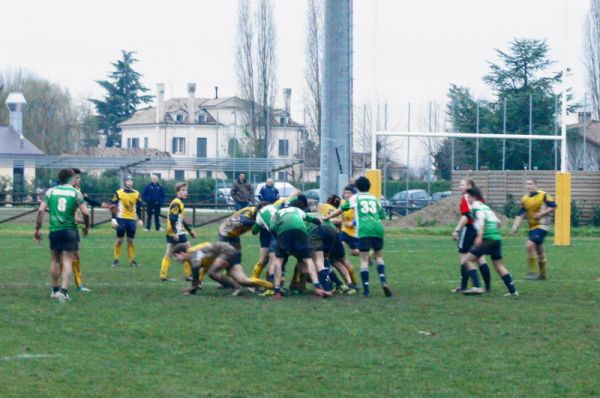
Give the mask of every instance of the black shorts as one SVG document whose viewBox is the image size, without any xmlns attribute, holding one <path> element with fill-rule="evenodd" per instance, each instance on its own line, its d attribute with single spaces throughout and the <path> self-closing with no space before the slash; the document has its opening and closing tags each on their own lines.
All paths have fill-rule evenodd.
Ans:
<svg viewBox="0 0 600 398">
<path fill-rule="evenodd" d="M 479 258 L 484 255 L 489 255 L 494 260 L 502 260 L 501 247 L 501 241 L 497 240 L 483 239 L 482 245 L 472 247 L 469 252 Z"/>
<path fill-rule="evenodd" d="M 345 250 L 343 245 L 341 241 L 337 240 L 334 244 L 332 249 L 330 253 L 329 254 L 329 259 L 332 264 L 343 259 L 345 256 Z"/>
<path fill-rule="evenodd" d="M 276 247 L 277 241 L 274 235 L 269 231 L 263 228 L 261 228 L 259 236 L 260 243 L 260 247 L 264 249 L 264 248 L 268 248 L 270 253 L 271 252 L 275 252 L 276 251 Z"/>
<path fill-rule="evenodd" d="M 528 240 L 536 244 L 537 245 L 542 245 L 544 242 L 545 238 L 547 234 L 547 231 L 542 229 L 534 229 L 529 231 L 528 236 Z"/>
<path fill-rule="evenodd" d="M 340 240 L 345 243 L 353 250 L 358 248 L 358 239 L 359 238 L 353 237 L 344 232 L 340 232 Z"/>
<path fill-rule="evenodd" d="M 220 234 L 218 236 L 218 241 L 225 242 L 234 245 L 238 245 L 238 247 L 241 243 L 240 237 L 227 237 Z"/>
<path fill-rule="evenodd" d="M 321 251 L 327 256 L 331 251 L 335 242 L 339 242 L 338 235 L 337 231 L 329 227 L 319 226 L 309 235 L 309 242 L 311 250 L 316 251 Z"/>
<path fill-rule="evenodd" d="M 134 238 L 136 231 L 136 221 L 128 219 L 117 218 L 118 226 L 117 231 L 116 229 L 116 234 L 118 238 L 122 238 L 126 235 L 129 238 Z"/>
<path fill-rule="evenodd" d="M 470 249 L 473 245 L 476 238 L 477 234 L 476 230 L 473 225 L 467 224 L 461 229 L 458 240 L 458 252 L 462 254 L 468 253 Z"/>
<path fill-rule="evenodd" d="M 297 229 L 292 229 L 279 234 L 277 238 L 277 249 L 275 253 L 278 258 L 284 258 L 290 255 L 294 256 L 299 260 L 312 257 L 310 255 L 310 250 L 308 240 L 308 236 L 304 231 Z"/>
<path fill-rule="evenodd" d="M 364 237 L 362 238 L 358 238 L 358 248 L 360 252 L 368 252 L 372 249 L 375 251 L 379 251 L 383 249 L 384 245 L 384 242 L 382 238 L 372 237 Z"/>
<path fill-rule="evenodd" d="M 64 251 L 69 252 L 77 252 L 79 249 L 79 234 L 77 229 L 63 229 L 65 230 L 51 231 L 49 235 L 50 247 L 51 251 L 60 252 Z"/>
<path fill-rule="evenodd" d="M 172 244 L 184 243 L 188 242 L 187 234 L 180 234 L 178 235 L 178 239 L 179 240 L 175 241 L 172 236 L 168 235 L 167 234 L 166 239 L 167 243 Z"/>
<path fill-rule="evenodd" d="M 232 266 L 234 265 L 241 264 L 241 252 L 240 252 L 236 250 L 235 253 L 231 254 L 222 255 L 222 258 L 229 263 L 228 270 Z"/>
</svg>

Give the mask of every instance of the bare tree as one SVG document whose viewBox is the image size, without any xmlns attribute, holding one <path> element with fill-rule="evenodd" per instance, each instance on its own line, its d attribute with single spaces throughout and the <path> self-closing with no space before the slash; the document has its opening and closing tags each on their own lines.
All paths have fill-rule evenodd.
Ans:
<svg viewBox="0 0 600 398">
<path fill-rule="evenodd" d="M 77 121 L 72 99 L 68 90 L 60 86 L 24 70 L 20 69 L 12 72 L 8 71 L 0 73 L 0 85 L 5 86 L 0 96 L 0 124 L 8 119 L 8 113 L 4 103 L 9 92 L 22 92 L 28 102 L 23 115 L 23 135 L 43 151 L 49 154 L 60 154 L 74 149 L 75 130 Z"/>
<path fill-rule="evenodd" d="M 356 170 L 362 170 L 376 167 L 371 162 L 371 149 L 374 132 L 383 130 L 385 126 L 385 115 L 381 105 L 366 104 L 360 107 L 356 107 L 354 113 L 354 142 L 357 148 L 361 148 L 359 153 L 353 153 L 353 162 Z M 399 163 L 399 154 L 403 146 L 400 140 L 393 138 L 377 137 L 376 149 L 377 157 L 377 167 L 383 170 L 386 164 L 389 168 L 391 162 L 395 162 Z M 390 125 L 387 130 L 396 130 L 398 126 Z"/>
<path fill-rule="evenodd" d="M 304 99 L 306 106 L 306 120 L 307 130 L 311 139 L 319 144 L 321 133 L 321 107 L 322 101 L 321 94 L 323 49 L 324 35 L 324 21 L 323 0 L 309 0 L 306 13 L 306 17 L 305 66 L 305 76 L 306 90 L 304 94 Z M 319 153 L 319 145 L 317 145 L 317 153 Z"/>
<path fill-rule="evenodd" d="M 263 113 L 264 145 L 265 156 L 268 156 L 270 145 L 270 130 L 271 118 L 270 111 L 275 100 L 276 84 L 276 60 L 275 56 L 276 46 L 276 32 L 274 20 L 274 4 L 272 0 L 259 0 L 255 16 L 255 21 L 257 32 L 257 53 L 258 89 L 260 105 Z"/>
<path fill-rule="evenodd" d="M 237 75 L 240 94 L 247 103 L 245 121 L 249 128 L 246 132 L 252 147 L 252 154 L 266 156 L 272 143 L 269 142 L 271 118 L 270 112 L 274 103 L 276 90 L 276 33 L 274 19 L 274 4 L 272 0 L 259 0 L 254 15 L 251 9 L 249 0 L 239 0 L 238 11 L 238 30 L 236 46 L 236 55 L 238 63 Z"/>
<path fill-rule="evenodd" d="M 591 95 L 593 115 L 597 120 L 600 118 L 600 0 L 590 0 L 590 6 L 585 23 L 584 38 L 584 60 L 587 71 L 587 79 L 588 89 Z"/>
<path fill-rule="evenodd" d="M 237 69 L 237 76 L 239 89 L 242 99 L 246 100 L 246 104 L 245 115 L 241 115 L 245 125 L 250 128 L 246 132 L 254 142 L 260 139 L 257 123 L 257 105 L 255 96 L 256 92 L 254 65 L 255 54 L 254 53 L 254 30 L 251 18 L 251 12 L 248 0 L 240 0 L 238 6 L 238 27 L 236 47 Z"/>
</svg>

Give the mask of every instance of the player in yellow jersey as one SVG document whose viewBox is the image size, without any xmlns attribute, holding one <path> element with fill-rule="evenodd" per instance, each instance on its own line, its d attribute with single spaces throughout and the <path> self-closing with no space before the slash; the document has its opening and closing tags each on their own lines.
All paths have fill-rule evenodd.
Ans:
<svg viewBox="0 0 600 398">
<path fill-rule="evenodd" d="M 128 261 L 130 266 L 140 266 L 135 259 L 135 249 L 134 242 L 136 230 L 136 225 L 142 227 L 143 223 L 141 215 L 141 196 L 139 192 L 133 188 L 133 180 L 132 176 L 126 176 L 123 187 L 116 191 L 113 196 L 112 202 L 116 206 L 113 214 L 112 225 L 116 232 L 117 237 L 114 248 L 114 260 L 111 266 L 116 267 L 120 265 L 119 261 L 121 253 L 121 247 L 125 236 L 127 236 L 127 245 Z"/>
<path fill-rule="evenodd" d="M 218 238 L 219 241 L 226 242 L 232 245 L 236 250 L 240 251 L 242 250 L 240 236 L 245 233 L 251 230 L 255 222 L 256 216 L 256 207 L 250 206 L 251 207 L 246 207 L 239 210 L 226 219 L 219 225 Z"/>
<path fill-rule="evenodd" d="M 515 235 L 524 217 L 526 217 L 529 225 L 529 229 L 528 238 L 526 246 L 528 255 L 529 272 L 526 278 L 532 280 L 547 280 L 546 267 L 547 261 L 544 248 L 544 240 L 547 233 L 550 228 L 550 214 L 556 209 L 556 204 L 552 196 L 538 188 L 536 179 L 529 179 L 525 181 L 528 194 L 523 196 L 521 203 L 521 208 L 519 214 L 515 219 L 512 229 L 512 234 Z"/>
<path fill-rule="evenodd" d="M 190 247 L 183 244 L 177 244 L 173 249 L 173 254 L 176 259 L 181 262 L 190 262 L 192 267 L 192 282 L 190 287 L 184 290 L 184 294 L 196 294 L 200 286 L 200 276 L 201 270 L 208 274 L 210 278 L 225 286 L 233 288 L 233 295 L 237 295 L 241 289 L 240 286 L 253 287 L 261 287 L 267 289 L 273 289 L 273 284 L 264 280 L 256 278 L 248 278 L 240 262 L 241 256 L 240 252 L 227 242 L 216 242 L 210 243 L 206 242 Z M 222 274 L 223 269 L 227 271 L 227 275 Z"/>
<path fill-rule="evenodd" d="M 196 236 L 190 225 L 185 221 L 185 213 L 183 200 L 187 199 L 188 195 L 188 187 L 186 183 L 182 182 L 175 185 L 175 189 L 177 197 L 170 204 L 167 221 L 166 238 L 167 244 L 165 256 L 163 257 L 160 270 L 160 281 L 175 281 L 168 277 L 168 271 L 170 266 L 173 246 L 177 244 L 182 244 L 189 248 L 190 244 L 188 241 L 187 232 L 194 239 Z M 187 260 L 184 264 L 184 278 L 191 281 L 191 265 Z"/>
<path fill-rule="evenodd" d="M 356 229 L 356 223 L 354 210 L 352 209 L 342 213 L 342 217 L 340 226 L 341 232 L 340 237 L 342 242 L 344 242 L 351 250 L 351 256 L 359 256 L 358 239 Z M 349 200 L 349 198 L 356 194 L 355 186 L 349 185 L 344 188 L 343 195 L 344 201 L 341 203 L 343 204 Z"/>
</svg>

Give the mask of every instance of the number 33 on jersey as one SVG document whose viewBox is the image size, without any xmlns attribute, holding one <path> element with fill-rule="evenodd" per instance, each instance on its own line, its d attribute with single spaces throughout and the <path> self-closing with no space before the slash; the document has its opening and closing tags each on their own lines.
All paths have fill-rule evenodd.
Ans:
<svg viewBox="0 0 600 398">
<path fill-rule="evenodd" d="M 347 202 L 339 207 L 343 210 L 355 209 L 355 218 L 358 238 L 371 237 L 384 238 L 384 229 L 381 220 L 385 219 L 385 213 L 380 203 L 375 196 L 369 193 L 357 193 L 350 198 Z"/>
</svg>

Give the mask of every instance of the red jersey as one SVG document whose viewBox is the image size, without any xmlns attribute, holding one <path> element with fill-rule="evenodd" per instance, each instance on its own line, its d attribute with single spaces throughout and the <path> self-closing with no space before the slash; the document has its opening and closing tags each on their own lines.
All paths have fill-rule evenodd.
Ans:
<svg viewBox="0 0 600 398">
<path fill-rule="evenodd" d="M 461 215 L 465 215 L 468 218 L 467 225 L 472 225 L 474 221 L 474 220 L 471 214 L 471 208 L 466 198 L 466 194 L 462 196 L 460 204 L 460 211 Z"/>
</svg>

